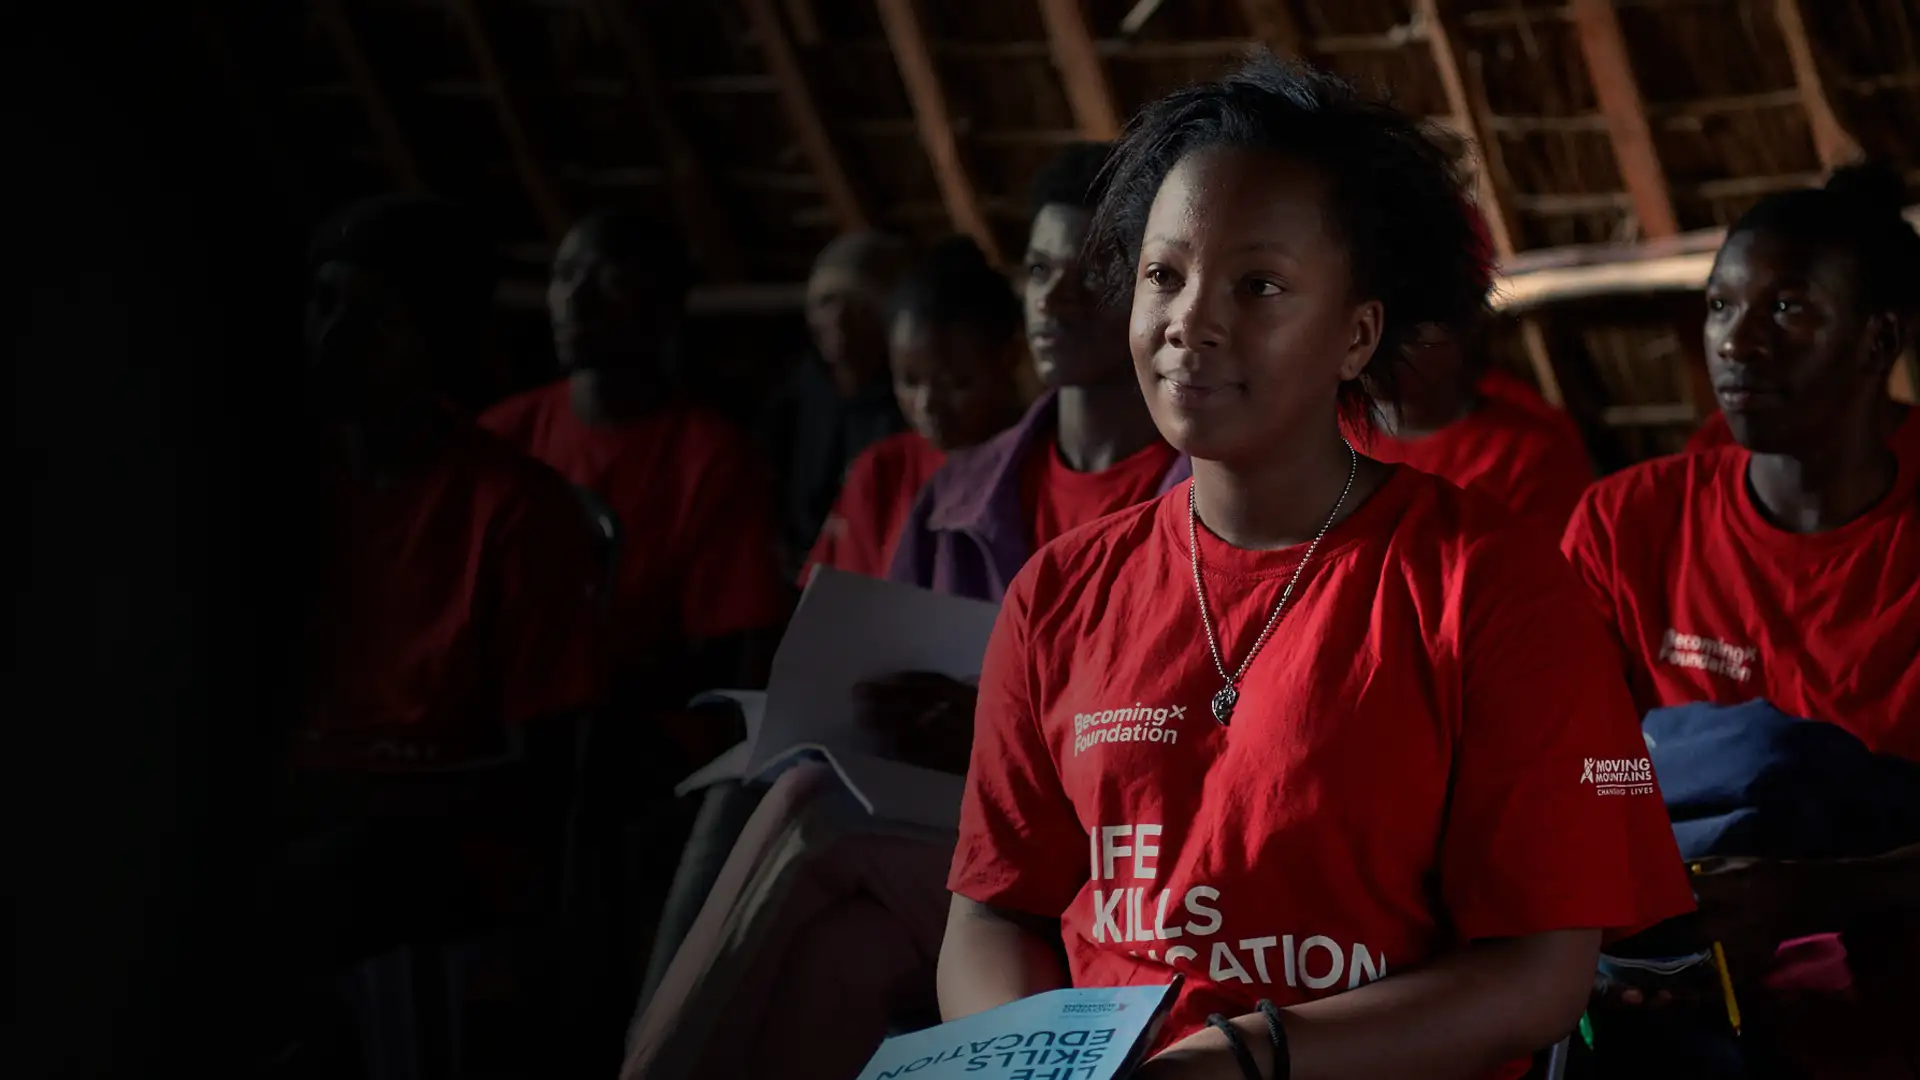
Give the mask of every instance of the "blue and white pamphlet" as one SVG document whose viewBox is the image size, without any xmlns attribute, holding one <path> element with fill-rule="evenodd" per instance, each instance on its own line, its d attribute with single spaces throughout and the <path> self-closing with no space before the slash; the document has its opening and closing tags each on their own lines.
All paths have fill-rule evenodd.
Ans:
<svg viewBox="0 0 1920 1080">
<path fill-rule="evenodd" d="M 1144 1056 L 1159 1026 L 1177 996 L 1179 977 L 1172 984 L 1054 990 L 931 1028 L 886 1039 L 857 1080 L 968 1078 L 972 1080 L 1118 1080 L 1128 1075 Z"/>
</svg>

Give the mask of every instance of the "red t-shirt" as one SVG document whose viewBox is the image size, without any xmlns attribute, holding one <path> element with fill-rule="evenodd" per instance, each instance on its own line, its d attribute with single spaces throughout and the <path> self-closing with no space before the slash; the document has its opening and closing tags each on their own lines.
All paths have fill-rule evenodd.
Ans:
<svg viewBox="0 0 1920 1080">
<path fill-rule="evenodd" d="M 778 570 L 770 475 L 744 435 L 723 419 L 695 407 L 675 406 L 618 426 L 590 427 L 572 409 L 568 383 L 564 380 L 505 401 L 482 417 L 483 425 L 519 445 L 576 484 L 598 493 L 619 521 L 621 544 L 609 619 L 616 662 L 639 661 L 664 642 L 702 639 L 775 625 L 788 611 L 791 591 Z"/>
<path fill-rule="evenodd" d="M 1583 438 L 1578 422 L 1568 412 L 1549 403 L 1532 384 L 1504 369 L 1492 368 L 1482 374 L 1476 384 L 1477 391 L 1484 396 L 1498 399 L 1556 424 L 1575 440 Z"/>
<path fill-rule="evenodd" d="M 1788 714 L 1837 723 L 1874 749 L 1920 762 L 1920 528 L 1916 502 L 1920 471 L 1905 465 L 1893 490 L 1863 516 L 1833 531 L 1807 535 L 1788 533 L 1768 523 L 1755 508 L 1745 478 L 1751 454 L 1734 448 L 1654 460 L 1599 481 L 1585 496 L 1566 530 L 1563 547 L 1617 637 L 1638 710 L 1695 702 L 1737 703 L 1763 697 Z"/>
<path fill-rule="evenodd" d="M 453 767 L 503 759 L 512 753 L 513 728 L 529 720 L 575 709 L 598 700 L 601 688 L 594 588 L 598 580 L 596 552 L 585 508 L 560 476 L 467 422 L 449 418 L 449 431 L 433 457 L 386 488 L 343 479 L 334 486 L 333 528 L 309 641 L 309 691 L 297 761 L 309 768 L 395 771 Z"/>
<path fill-rule="evenodd" d="M 1486 396 L 1474 411 L 1432 435 L 1410 441 L 1377 434 L 1366 443 L 1366 452 L 1379 460 L 1404 463 L 1463 487 L 1475 487 L 1557 537 L 1581 494 L 1595 477 L 1583 443 L 1562 424 L 1499 398 Z"/>
<path fill-rule="evenodd" d="M 1889 446 L 1902 462 L 1902 467 L 1920 470 L 1920 408 L 1909 406 L 1905 409 L 1904 418 L 1889 439 Z M 1683 453 L 1704 453 L 1736 445 L 1729 425 L 1724 413 L 1717 410 L 1703 420 L 1699 428 L 1688 438 Z"/>
<path fill-rule="evenodd" d="M 1098 472 L 1076 472 L 1061 458 L 1057 442 L 1050 437 L 1029 453 L 1022 464 L 1021 487 L 1022 506 L 1034 551 L 1066 532 L 1155 496 L 1178 454 L 1169 444 L 1157 439 L 1141 450 Z"/>
<path fill-rule="evenodd" d="M 850 467 L 842 489 L 801 571 L 800 584 L 803 588 L 816 565 L 823 565 L 873 577 L 886 577 L 902 527 L 922 487 L 945 461 L 945 455 L 917 433 L 903 432 L 883 439 L 863 451 Z"/>
<path fill-rule="evenodd" d="M 1606 631 L 1584 610 L 1579 584 L 1553 549 L 1492 502 L 1410 469 L 1401 469 L 1325 538 L 1284 617 L 1246 675 L 1231 728 L 1215 724 L 1208 703 L 1222 684 L 1209 655 L 1188 562 L 1187 487 L 1064 536 L 1032 558 L 1009 589 L 983 664 L 974 744 L 950 889 L 980 902 L 1060 919 L 1075 985 L 1124 985 L 1188 977 L 1159 1046 L 1199 1030 L 1207 1013 L 1246 1014 L 1264 997 L 1292 1005 L 1416 968 L 1454 942 L 1576 928 L 1636 929 L 1692 908 L 1687 884 L 1623 681 L 1608 659 Z M 1244 659 L 1303 550 L 1239 551 L 1201 530 L 1208 595 L 1230 666 Z M 1599 762 L 1618 778 L 1601 786 L 1582 778 Z"/>
</svg>

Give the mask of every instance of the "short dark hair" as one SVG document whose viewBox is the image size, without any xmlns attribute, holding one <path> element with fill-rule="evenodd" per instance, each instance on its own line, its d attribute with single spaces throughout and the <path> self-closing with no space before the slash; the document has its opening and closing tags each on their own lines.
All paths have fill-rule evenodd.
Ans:
<svg viewBox="0 0 1920 1080">
<path fill-rule="evenodd" d="M 1024 326 L 1024 311 L 1007 278 L 993 267 L 973 239 L 957 235 L 941 242 L 907 274 L 891 300 L 892 316 L 908 315 L 938 326 L 955 326 L 971 329 L 992 342 L 1015 337 Z"/>
<path fill-rule="evenodd" d="M 1036 174 L 1029 193 L 1029 218 L 1036 216 L 1045 206 L 1058 204 L 1093 211 L 1105 190 L 1105 166 L 1115 145 L 1108 142 L 1075 142 L 1067 145 Z"/>
<path fill-rule="evenodd" d="M 1823 187 L 1772 194 L 1760 200 L 1736 221 L 1727 236 L 1763 231 L 1851 252 L 1857 261 L 1859 294 L 1871 310 L 1892 310 L 1904 317 L 1920 313 L 1920 233 L 1902 216 L 1906 193 L 1900 172 L 1881 162 L 1848 165 L 1835 171 Z"/>
<path fill-rule="evenodd" d="M 483 329 L 490 312 L 500 264 L 488 233 L 476 215 L 447 199 L 425 194 L 402 194 L 377 197 L 350 204 L 334 213 L 315 230 L 307 252 L 310 272 L 329 260 L 353 263 L 379 272 L 387 278 L 430 335 L 443 347 L 460 347 Z"/>
<path fill-rule="evenodd" d="M 1282 155 L 1311 165 L 1326 175 L 1333 227 L 1349 248 L 1354 296 L 1381 300 L 1385 310 L 1379 345 L 1363 376 L 1342 388 L 1342 405 L 1363 409 L 1374 401 L 1394 399 L 1394 370 L 1403 360 L 1403 350 L 1422 323 L 1469 328 L 1487 309 L 1491 271 L 1453 161 L 1425 122 L 1363 95 L 1337 76 L 1261 54 L 1224 79 L 1185 88 L 1148 105 L 1129 124 L 1113 155 L 1090 241 L 1113 290 L 1129 291 L 1151 206 L 1167 174 L 1186 156 L 1214 146 Z"/>
<path fill-rule="evenodd" d="M 574 230 L 591 239 L 594 250 L 616 263 L 636 265 L 646 270 L 676 304 L 686 299 L 698 277 L 698 271 L 689 245 L 683 233 L 667 220 L 643 211 L 627 208 L 604 208 L 593 211 L 576 222 Z"/>
</svg>

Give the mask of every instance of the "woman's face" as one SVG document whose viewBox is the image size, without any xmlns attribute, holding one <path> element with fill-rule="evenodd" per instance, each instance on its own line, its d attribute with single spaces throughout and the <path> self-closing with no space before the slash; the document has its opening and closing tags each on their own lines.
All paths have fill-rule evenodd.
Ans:
<svg viewBox="0 0 1920 1080">
<path fill-rule="evenodd" d="M 1874 417 L 1899 340 L 1891 314 L 1866 312 L 1858 290 L 1858 262 L 1846 252 L 1757 230 L 1733 234 L 1718 254 L 1706 288 L 1705 350 L 1714 392 L 1738 443 L 1761 453 L 1816 454 L 1840 438 L 1848 425 Z"/>
<path fill-rule="evenodd" d="M 1152 203 L 1136 272 L 1130 334 L 1136 372 L 1155 422 L 1170 444 L 1198 459 L 1261 465 L 1306 431 L 1336 431 L 1339 384 L 1359 376 L 1377 347 L 1384 312 L 1379 301 L 1354 301 L 1347 249 L 1325 207 L 1326 180 L 1310 167 L 1276 155 L 1217 147 L 1188 155 L 1169 172 Z"/>
<path fill-rule="evenodd" d="M 1012 405 L 1012 342 L 989 343 L 984 336 L 965 327 L 934 325 L 907 313 L 893 319 L 889 344 L 894 390 L 901 411 L 916 432 L 943 451 L 974 445 L 999 432 Z"/>
</svg>

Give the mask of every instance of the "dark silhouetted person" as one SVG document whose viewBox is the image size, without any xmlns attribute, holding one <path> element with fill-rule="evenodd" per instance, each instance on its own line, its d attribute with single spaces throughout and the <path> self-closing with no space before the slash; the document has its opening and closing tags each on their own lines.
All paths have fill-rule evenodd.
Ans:
<svg viewBox="0 0 1920 1080">
<path fill-rule="evenodd" d="M 895 236 L 875 232 L 857 232 L 834 239 L 818 256 L 807 283 L 806 318 L 814 350 L 797 363 L 767 407 L 760 434 L 778 466 L 781 491 L 781 538 L 792 567 L 816 540 L 854 460 L 876 441 L 906 429 L 890 380 L 887 344 L 889 299 L 910 263 L 905 243 Z"/>
<path fill-rule="evenodd" d="M 789 609 L 791 590 L 777 573 L 770 489 L 763 460 L 740 430 L 711 412 L 680 401 L 662 362 L 682 326 L 692 267 L 685 246 L 671 229 L 642 214 L 607 211 L 584 219 L 568 233 L 557 253 L 547 294 L 557 352 L 567 377 L 497 405 L 480 422 L 600 497 L 618 520 L 620 545 L 609 615 L 611 673 L 621 706 L 652 712 L 677 708 L 698 690 L 755 683 L 761 633 L 779 625 Z"/>
<path fill-rule="evenodd" d="M 292 976 L 317 976 L 405 943 L 454 942 L 545 910 L 553 901 L 576 721 L 603 697 L 594 591 L 599 569 L 586 511 L 562 478 L 449 408 L 435 391 L 437 366 L 470 352 L 490 310 L 493 278 L 486 237 L 460 210 L 433 197 L 396 196 L 355 204 L 321 226 L 312 242 L 307 318 L 308 380 L 318 460 L 321 566 L 312 579 L 305 687 L 288 805 L 292 844 L 269 885 L 268 908 L 280 946 L 261 958 Z"/>
</svg>

